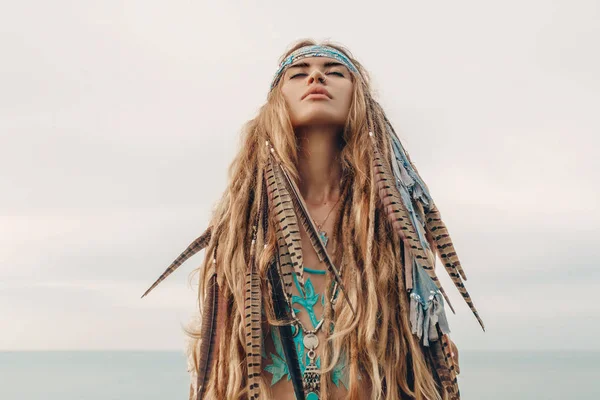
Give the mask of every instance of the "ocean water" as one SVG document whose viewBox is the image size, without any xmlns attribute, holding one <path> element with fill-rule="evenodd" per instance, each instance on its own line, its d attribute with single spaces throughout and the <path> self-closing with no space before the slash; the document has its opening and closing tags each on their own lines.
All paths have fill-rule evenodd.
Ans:
<svg viewBox="0 0 600 400">
<path fill-rule="evenodd" d="M 167 400 L 188 399 L 189 382 L 184 354 L 176 352 L 138 352 L 134 351 L 72 352 L 0 352 L 0 400 Z M 600 400 L 600 352 L 488 352 L 460 351 L 461 373 L 459 377 L 463 400 Z"/>
</svg>

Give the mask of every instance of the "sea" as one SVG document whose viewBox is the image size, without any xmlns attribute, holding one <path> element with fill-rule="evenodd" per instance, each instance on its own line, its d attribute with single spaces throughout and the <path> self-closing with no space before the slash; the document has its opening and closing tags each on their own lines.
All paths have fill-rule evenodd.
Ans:
<svg viewBox="0 0 600 400">
<path fill-rule="evenodd" d="M 15 352 L 0 352 L 0 400 L 187 400 L 189 393 L 189 380 L 187 372 L 185 355 L 181 352 L 137 351 L 21 351 Z M 462 400 L 600 400 L 600 352 L 566 351 L 537 351 L 533 352 L 513 351 L 474 351 L 462 350 L 460 354 L 461 373 L 459 377 Z"/>
</svg>

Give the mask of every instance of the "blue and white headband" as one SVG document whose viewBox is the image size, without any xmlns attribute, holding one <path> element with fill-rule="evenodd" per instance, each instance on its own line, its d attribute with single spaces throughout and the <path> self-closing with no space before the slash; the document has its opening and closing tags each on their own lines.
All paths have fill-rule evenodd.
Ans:
<svg viewBox="0 0 600 400">
<path fill-rule="evenodd" d="M 332 47 L 317 45 L 309 45 L 298 49 L 292 53 L 284 60 L 283 60 L 273 78 L 270 89 L 272 89 L 276 86 L 284 72 L 291 64 L 301 59 L 311 57 L 326 57 L 334 59 L 342 63 L 351 71 L 359 75 L 359 72 L 355 65 L 348 59 L 348 57 L 338 50 Z"/>
</svg>

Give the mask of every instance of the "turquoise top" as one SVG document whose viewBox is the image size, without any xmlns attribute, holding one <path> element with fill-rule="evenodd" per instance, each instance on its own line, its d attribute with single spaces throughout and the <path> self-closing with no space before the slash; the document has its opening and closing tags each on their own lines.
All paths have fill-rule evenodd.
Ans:
<svg viewBox="0 0 600 400">
<path fill-rule="evenodd" d="M 277 332 L 275 329 L 271 329 L 271 335 L 277 354 L 272 353 L 268 357 L 265 351 L 264 342 L 262 357 L 268 360 L 271 359 L 271 363 L 264 368 L 273 375 L 271 386 L 275 384 L 286 375 L 288 382 L 291 378 L 286 363 L 281 341 Z M 296 304 L 303 308 L 293 308 L 297 316 L 303 309 L 307 312 L 314 329 L 318 325 L 319 321 L 316 316 L 314 310 L 314 306 L 319 300 L 319 296 L 322 305 L 325 305 L 324 294 L 316 294 L 312 283 L 308 275 L 305 284 L 305 296 L 292 296 L 292 304 Z M 342 353 L 338 362 L 332 372 L 332 380 L 335 385 L 339 387 L 340 381 L 348 389 L 349 385 L 346 370 L 346 355 Z M 309 360 L 309 358 L 305 351 L 303 343 L 303 333 L 302 330 L 293 338 L 298 356 L 301 372 L 303 375 Z M 304 271 L 313 274 L 325 274 L 326 270 L 315 270 L 304 267 Z M 303 293 L 294 273 L 292 275 L 299 293 Z M 321 368 L 320 356 L 317 356 L 315 362 L 318 368 Z M 295 325 L 292 328 L 295 334 Z"/>
</svg>

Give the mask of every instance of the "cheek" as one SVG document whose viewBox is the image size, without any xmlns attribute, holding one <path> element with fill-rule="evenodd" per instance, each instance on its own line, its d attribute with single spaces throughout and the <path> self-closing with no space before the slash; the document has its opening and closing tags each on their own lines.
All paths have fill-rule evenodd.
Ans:
<svg viewBox="0 0 600 400">
<path fill-rule="evenodd" d="M 352 85 L 345 90 L 345 91 L 343 95 L 343 100 L 342 102 L 344 109 L 345 112 L 349 112 L 352 101 L 353 92 L 352 89 Z"/>
<path fill-rule="evenodd" d="M 282 87 L 282 96 L 287 106 L 290 110 L 294 110 L 297 106 L 296 94 L 293 88 L 287 87 Z"/>
</svg>

